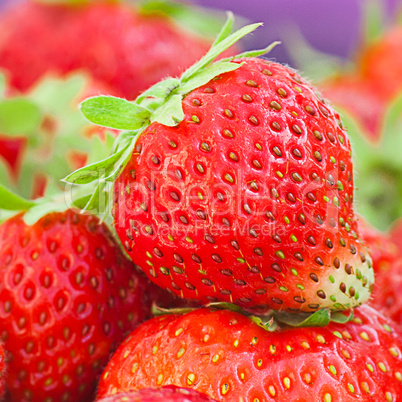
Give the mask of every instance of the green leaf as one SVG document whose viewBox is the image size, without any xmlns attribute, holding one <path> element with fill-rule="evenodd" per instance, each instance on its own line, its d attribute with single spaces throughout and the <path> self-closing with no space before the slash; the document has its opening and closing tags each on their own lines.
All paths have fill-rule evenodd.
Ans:
<svg viewBox="0 0 402 402">
<path fill-rule="evenodd" d="M 158 122 L 163 125 L 173 127 L 180 123 L 184 118 L 184 112 L 182 106 L 182 95 L 172 95 L 162 106 L 155 111 L 151 118 L 151 122 Z"/>
<path fill-rule="evenodd" d="M 172 92 L 180 86 L 180 80 L 176 78 L 168 78 L 151 87 L 139 96 L 136 101 L 137 104 L 141 105 L 141 102 L 148 97 L 164 99 L 168 97 Z"/>
<path fill-rule="evenodd" d="M 352 319 L 353 321 L 354 315 L 353 310 L 350 310 L 349 315 L 347 316 L 341 312 L 331 312 L 331 317 L 329 321 L 343 324 L 351 321 Z"/>
<path fill-rule="evenodd" d="M 277 322 L 273 316 L 267 317 L 254 316 L 250 316 L 251 321 L 255 323 L 257 325 L 265 330 L 270 332 L 274 332 L 278 327 L 278 323 Z"/>
<path fill-rule="evenodd" d="M 222 53 L 242 38 L 256 29 L 263 24 L 261 23 L 254 24 L 248 25 L 240 29 L 224 39 L 217 44 L 212 46 L 205 56 L 201 60 L 185 71 L 181 78 L 181 81 L 184 82 L 188 81 L 194 74 L 196 74 L 211 63 Z"/>
<path fill-rule="evenodd" d="M 189 313 L 195 310 L 197 309 L 195 308 L 187 307 L 189 308 L 183 307 L 167 309 L 159 306 L 154 303 L 152 306 L 152 315 L 156 317 L 167 315 L 181 315 Z"/>
<path fill-rule="evenodd" d="M 321 327 L 329 325 L 331 314 L 328 309 L 321 309 L 311 314 L 307 313 L 303 313 L 295 314 L 291 313 L 279 312 L 274 314 L 276 320 L 282 323 L 292 327 Z"/>
<path fill-rule="evenodd" d="M 15 135 L 21 135 L 30 133 L 37 128 L 42 118 L 42 114 L 40 108 L 33 102 L 28 99 L 20 97 L 16 98 L 7 99 L 0 102 L 0 132 L 10 136 Z"/>
<path fill-rule="evenodd" d="M 75 185 L 80 184 L 87 184 L 95 180 L 100 178 L 112 169 L 123 153 L 124 153 L 125 149 L 121 149 L 121 150 L 100 161 L 93 163 L 75 171 L 62 180 L 67 183 Z"/>
<path fill-rule="evenodd" d="M 24 198 L 14 193 L 10 190 L 0 184 L 0 209 L 11 211 L 24 211 L 36 205 L 36 202 Z"/>
<path fill-rule="evenodd" d="M 244 58 L 254 57 L 258 57 L 268 53 L 278 45 L 282 43 L 278 41 L 275 41 L 269 45 L 265 48 L 257 50 L 247 51 L 236 55 L 230 58 L 225 59 L 228 60 L 234 60 Z"/>
<path fill-rule="evenodd" d="M 225 23 L 222 27 L 215 40 L 212 46 L 216 46 L 230 35 L 232 31 L 234 22 L 234 17 L 233 13 L 229 11 L 228 13 L 227 11 L 227 18 Z"/>
<path fill-rule="evenodd" d="M 91 150 L 88 159 L 88 165 L 107 158 L 111 153 L 116 137 L 111 133 L 106 131 L 105 135 L 105 139 L 103 140 L 98 136 L 93 136 L 91 143 Z"/>
<path fill-rule="evenodd" d="M 236 69 L 240 68 L 243 63 L 234 63 L 227 61 L 221 61 L 213 64 L 194 76 L 180 87 L 178 91 L 181 94 L 186 94 L 206 84 L 213 79 L 224 73 L 236 70 Z"/>
<path fill-rule="evenodd" d="M 81 103 L 81 111 L 88 120 L 98 125 L 116 129 L 131 130 L 135 130 L 141 128 L 149 119 L 151 115 L 149 111 L 138 105 L 124 99 L 108 96 L 100 96 L 86 99 L 85 101 Z"/>
</svg>

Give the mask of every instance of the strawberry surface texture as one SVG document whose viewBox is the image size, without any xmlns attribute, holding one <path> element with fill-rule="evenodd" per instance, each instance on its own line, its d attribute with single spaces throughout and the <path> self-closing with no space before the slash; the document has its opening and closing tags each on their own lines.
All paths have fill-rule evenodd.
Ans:
<svg viewBox="0 0 402 402">
<path fill-rule="evenodd" d="M 34 1 L 27 1 L 10 8 L 0 17 L 0 67 L 8 73 L 11 85 L 20 90 L 25 91 L 45 73 L 65 74 L 74 70 L 84 70 L 98 80 L 111 88 L 111 93 L 133 99 L 143 90 L 168 75 L 177 75 L 203 55 L 209 47 L 209 41 L 178 28 L 170 19 L 159 15 L 144 16 L 133 7 L 123 2 L 102 1 L 85 4 L 45 4 Z M 180 57 L 171 57 L 179 53 Z"/>
<path fill-rule="evenodd" d="M 110 361 L 101 378 L 97 397 L 102 397 L 113 393 L 171 384 L 188 387 L 207 394 L 219 401 L 240 401 L 249 402 L 278 400 L 285 401 L 350 401 L 354 400 L 371 401 L 376 400 L 397 401 L 402 392 L 401 334 L 393 322 L 370 307 L 364 306 L 355 310 L 354 320 L 346 324 L 332 324 L 323 328 L 310 328 L 284 329 L 274 332 L 269 332 L 256 325 L 248 318 L 240 314 L 226 310 L 216 311 L 201 309 L 182 316 L 173 315 L 155 318 L 140 326 L 124 341 Z"/>
<path fill-rule="evenodd" d="M 94 216 L 80 215 L 70 210 L 65 212 L 47 214 L 31 227 L 26 224 L 20 214 L 0 224 L 0 333 L 7 352 L 8 368 L 6 378 L 6 384 L 11 401 L 88 401 L 93 397 L 98 377 L 107 361 L 110 353 L 137 325 L 151 316 L 151 304 L 164 294 L 134 269 L 133 264 L 122 254 L 107 227 Z"/>
<path fill-rule="evenodd" d="M 201 394 L 189 388 L 181 388 L 173 386 L 166 386 L 166 387 L 143 389 L 134 392 L 117 394 L 113 396 L 102 398 L 99 402 L 159 402 L 157 401 L 166 402 L 212 402 L 214 401 L 205 394 Z"/>
<path fill-rule="evenodd" d="M 360 240 L 353 208 L 353 171 L 350 142 L 337 113 L 318 95 L 313 87 L 292 70 L 277 63 L 254 58 L 235 61 L 243 64 L 236 70 L 222 74 L 188 94 L 182 101 L 184 119 L 174 128 L 154 122 L 140 134 L 131 157 L 115 184 L 114 213 L 116 230 L 129 255 L 146 273 L 152 281 L 184 298 L 208 302 L 233 302 L 245 308 L 267 307 L 279 310 L 312 312 L 323 307 L 338 310 L 351 308 L 368 300 L 373 284 L 373 273 L 370 256 Z"/>
<path fill-rule="evenodd" d="M 2 343 L 0 343 L 0 398 L 3 396 L 5 387 L 4 382 L 5 370 L 6 366 L 5 365 L 5 355 L 4 348 Z"/>
</svg>

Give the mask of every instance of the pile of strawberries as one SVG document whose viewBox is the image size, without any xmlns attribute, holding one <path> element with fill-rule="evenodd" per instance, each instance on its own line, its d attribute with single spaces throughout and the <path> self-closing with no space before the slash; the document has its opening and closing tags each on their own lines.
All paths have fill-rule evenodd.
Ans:
<svg viewBox="0 0 402 402">
<path fill-rule="evenodd" d="M 353 157 L 347 129 L 340 116 L 298 72 L 262 57 L 274 47 L 237 54 L 236 43 L 261 24 L 248 25 L 234 32 L 231 14 L 213 41 L 197 36 L 160 11 L 191 17 L 191 10 L 177 14 L 178 6 L 163 2 L 135 8 L 119 1 L 53 5 L 32 1 L 10 8 L 0 19 L 0 67 L 5 74 L 0 100 L 0 394 L 7 401 L 193 401 L 263 402 L 268 401 L 400 401 L 402 397 L 402 255 L 394 234 L 379 232 L 356 214 Z"/>
</svg>

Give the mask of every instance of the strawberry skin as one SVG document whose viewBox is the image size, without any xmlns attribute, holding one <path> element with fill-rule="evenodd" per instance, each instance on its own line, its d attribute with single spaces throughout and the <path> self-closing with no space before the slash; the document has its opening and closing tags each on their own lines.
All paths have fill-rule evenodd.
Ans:
<svg viewBox="0 0 402 402">
<path fill-rule="evenodd" d="M 132 7 L 122 2 L 114 2 L 104 1 L 78 5 L 46 5 L 34 0 L 17 5 L 2 15 L 0 22 L 0 67 L 8 70 L 11 85 L 20 90 L 25 91 L 46 72 L 65 74 L 74 70 L 85 70 L 98 80 L 111 87 L 113 94 L 133 99 L 142 91 L 166 76 L 178 74 L 197 60 L 208 50 L 209 41 L 197 37 L 177 28 L 171 21 L 161 16 L 144 17 Z M 181 55 L 174 59 L 173 54 Z M 30 46 L 33 42 L 38 46 Z"/>
<path fill-rule="evenodd" d="M 395 241 L 399 238 L 391 233 L 382 233 L 363 220 L 359 219 L 359 228 L 362 238 L 370 252 L 373 262 L 373 267 L 376 278 L 370 305 L 377 309 L 396 322 L 402 325 L 402 299 L 400 294 L 402 287 L 402 255 Z"/>
<path fill-rule="evenodd" d="M 204 394 L 199 393 L 191 389 L 172 386 L 165 386 L 167 387 L 142 389 L 135 392 L 117 394 L 113 396 L 103 398 L 99 402 L 159 402 L 157 401 L 166 402 L 213 402 L 213 400 Z"/>
<path fill-rule="evenodd" d="M 242 315 L 226 310 L 214 311 L 200 309 L 183 316 L 166 316 L 153 319 L 140 326 L 121 344 L 102 375 L 97 398 L 115 393 L 170 384 L 192 388 L 220 401 L 224 400 L 249 402 L 278 400 L 289 401 L 309 401 L 313 395 L 316 401 L 346 401 L 358 399 L 364 401 L 382 400 L 393 401 L 402 393 L 402 381 L 401 334 L 393 322 L 367 305 L 355 310 L 355 320 L 346 324 L 331 323 L 328 327 L 314 328 L 281 329 L 275 332 L 266 331 Z"/>
<path fill-rule="evenodd" d="M 401 295 L 402 283 L 402 257 L 399 257 L 399 259 L 395 260 L 392 264 L 388 265 L 387 269 L 383 269 L 376 277 L 376 281 L 374 287 L 372 300 L 370 301 L 370 305 L 382 312 L 392 319 L 402 327 L 402 299 Z"/>
<path fill-rule="evenodd" d="M 285 66 L 250 57 L 239 69 L 224 74 L 192 92 L 183 101 L 184 119 L 176 128 L 153 123 L 142 133 L 136 144 L 132 157 L 115 183 L 114 215 L 117 232 L 130 257 L 145 271 L 152 281 L 186 299 L 196 299 L 204 302 L 219 301 L 232 302 L 247 308 L 258 306 L 291 311 L 314 311 L 323 306 L 338 310 L 359 305 L 369 298 L 373 280 L 370 258 L 358 239 L 358 231 L 353 210 L 353 176 L 350 144 L 336 112 L 316 96 L 314 88 Z"/>
<path fill-rule="evenodd" d="M 4 348 L 2 343 L 0 343 L 0 398 L 3 396 L 5 388 L 4 382 L 5 370 L 6 367 L 5 362 L 5 355 Z"/>
<path fill-rule="evenodd" d="M 367 134 L 369 140 L 374 143 L 380 141 L 382 126 L 386 111 L 386 104 L 377 91 L 377 85 L 371 83 L 355 74 L 355 75 L 336 76 L 320 84 L 320 88 L 325 96 L 338 106 L 343 108 L 352 114 Z"/>
<path fill-rule="evenodd" d="M 52 397 L 54 401 L 87 401 L 93 396 L 97 377 L 105 364 L 113 347 L 118 345 L 131 330 L 151 316 L 151 303 L 160 296 L 160 292 L 135 270 L 132 263 L 125 258 L 112 238 L 108 228 L 95 217 L 79 215 L 70 210 L 66 212 L 48 214 L 32 226 L 26 225 L 20 214 L 6 221 L 0 227 L 0 335 L 6 346 L 8 363 L 7 388 L 14 401 L 42 401 Z"/>
<path fill-rule="evenodd" d="M 397 26 L 388 31 L 373 44 L 369 46 L 362 52 L 358 65 L 359 74 L 366 80 L 372 83 L 376 86 L 377 92 L 386 102 L 397 96 L 402 89 L 402 55 L 401 51 L 402 43 L 402 26 Z"/>
</svg>

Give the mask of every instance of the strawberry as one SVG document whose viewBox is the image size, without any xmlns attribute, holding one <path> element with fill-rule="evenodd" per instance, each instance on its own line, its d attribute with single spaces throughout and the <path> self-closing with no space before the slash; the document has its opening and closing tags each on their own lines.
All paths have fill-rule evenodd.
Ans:
<svg viewBox="0 0 402 402">
<path fill-rule="evenodd" d="M 393 263 L 389 265 L 387 269 L 380 272 L 376 277 L 376 282 L 374 287 L 372 300 L 370 301 L 370 305 L 382 312 L 399 324 L 402 328 L 402 298 L 401 294 L 402 284 L 402 258 L 400 257 L 393 262 Z"/>
<path fill-rule="evenodd" d="M 389 101 L 400 93 L 402 89 L 402 54 L 400 50 L 402 46 L 402 26 L 395 26 L 387 31 L 379 38 L 375 42 L 364 48 L 359 58 L 358 67 L 359 74 L 366 80 L 376 85 L 376 93 L 385 101 Z"/>
<path fill-rule="evenodd" d="M 0 343 L 0 398 L 3 396 L 5 388 L 4 384 L 5 368 L 6 368 L 5 363 L 5 357 L 4 348 L 2 343 Z"/>
<path fill-rule="evenodd" d="M 164 295 L 135 270 L 133 265 L 122 253 L 106 225 L 99 222 L 98 218 L 88 215 L 79 215 L 70 210 L 63 212 L 48 213 L 31 226 L 27 225 L 19 214 L 3 222 L 0 226 L 0 335 L 5 344 L 8 359 L 7 387 L 13 401 L 61 400 L 72 401 L 89 400 L 94 392 L 97 378 L 108 359 L 110 351 L 122 341 L 125 335 L 151 316 L 151 303 Z"/>
<path fill-rule="evenodd" d="M 241 34 L 236 33 L 223 40 L 219 37 L 206 57 L 182 75 L 181 80 L 169 79 L 150 89 L 134 103 L 108 97 L 91 98 L 83 103 L 82 111 L 93 122 L 117 128 L 140 128 L 135 134 L 128 132 L 118 138 L 114 154 L 98 164 L 107 182 L 117 176 L 114 185 L 114 214 L 116 231 L 130 257 L 145 271 L 152 281 L 184 298 L 198 300 L 204 303 L 221 301 L 235 303 L 245 308 L 266 307 L 279 310 L 312 312 L 324 307 L 337 310 L 350 308 L 368 300 L 373 281 L 370 257 L 358 239 L 358 231 L 353 210 L 353 174 L 350 143 L 337 113 L 317 95 L 313 87 L 288 67 L 253 57 L 239 58 L 210 65 L 209 61 Z M 74 173 L 65 179 L 73 184 L 87 183 L 94 174 L 95 164 Z M 256 27 L 244 27 L 242 33 Z"/>
<path fill-rule="evenodd" d="M 209 40 L 197 36 L 181 28 L 163 15 L 150 15 L 142 13 L 125 2 L 102 1 L 98 2 L 81 2 L 85 4 L 46 4 L 36 1 L 29 1 L 14 6 L 2 14 L 0 22 L 0 68 L 7 70 L 12 86 L 22 91 L 26 91 L 43 75 L 49 72 L 65 74 L 74 70 L 85 70 L 98 80 L 112 89 L 111 93 L 123 97 L 134 98 L 143 90 L 167 75 L 176 75 L 202 56 L 209 46 Z M 181 57 L 171 57 L 177 54 Z"/>
<path fill-rule="evenodd" d="M 354 75 L 338 75 L 321 83 L 320 88 L 325 96 L 335 104 L 347 110 L 359 124 L 367 135 L 368 140 L 374 143 L 380 141 L 382 125 L 385 117 L 386 105 L 383 100 L 378 94 L 377 90 L 377 86 L 363 79 L 356 74 Z"/>
<path fill-rule="evenodd" d="M 307 401 L 313 397 L 318 401 L 347 401 L 357 399 L 364 401 L 383 400 L 396 401 L 402 390 L 401 331 L 388 319 L 367 305 L 355 310 L 355 318 L 346 324 L 332 323 L 326 327 L 316 328 L 282 328 L 273 332 L 266 331 L 241 314 L 227 310 L 199 309 L 182 316 L 174 315 L 155 318 L 138 327 L 120 346 L 108 364 L 100 380 L 98 399 L 118 392 L 126 392 L 143 388 L 172 384 L 192 388 L 220 401 L 228 400 L 249 402 L 274 400 Z"/>
<path fill-rule="evenodd" d="M 186 388 L 180 388 L 173 386 L 165 386 L 167 387 L 142 389 L 135 392 L 117 394 L 113 396 L 102 398 L 100 402 L 157 402 L 159 401 L 164 402 L 212 402 L 214 401 L 204 394 L 201 394 L 193 390 Z"/>
<path fill-rule="evenodd" d="M 376 229 L 363 219 L 359 219 L 359 229 L 362 239 L 370 252 L 373 263 L 373 268 L 377 278 L 389 269 L 390 266 L 402 255 L 395 242 L 394 243 L 394 238 L 391 234 L 382 232 Z"/>
<path fill-rule="evenodd" d="M 402 250 L 402 218 L 400 219 L 395 221 L 390 230 L 391 235 L 395 243 L 400 251 Z"/>
<path fill-rule="evenodd" d="M 394 240 L 398 240 L 398 237 L 389 233 L 383 233 L 370 226 L 365 220 L 359 219 L 359 227 L 362 238 L 369 250 L 373 261 L 373 267 L 376 278 L 372 297 L 369 304 L 402 325 L 402 298 L 400 294 L 402 287 L 402 255 L 400 250 Z"/>
</svg>

